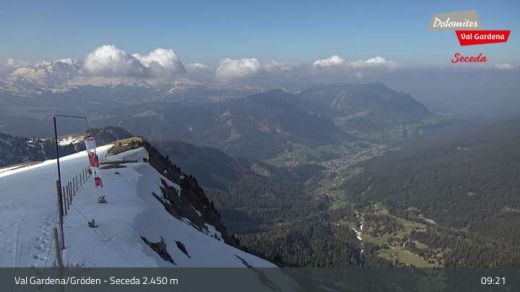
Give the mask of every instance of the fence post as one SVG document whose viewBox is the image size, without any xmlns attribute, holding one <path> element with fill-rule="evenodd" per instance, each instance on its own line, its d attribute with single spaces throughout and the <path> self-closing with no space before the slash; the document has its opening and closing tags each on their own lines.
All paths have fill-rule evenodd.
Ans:
<svg viewBox="0 0 520 292">
<path fill-rule="evenodd" d="M 66 195 L 62 196 L 64 197 L 64 206 L 65 204 L 64 209 L 64 213 L 65 217 L 67 215 L 68 207 L 68 200 Z"/>
<path fill-rule="evenodd" d="M 61 254 L 60 243 L 58 237 L 58 232 L 56 227 L 55 226 L 53 230 L 54 236 L 55 248 L 55 252 L 56 264 L 57 268 L 62 268 L 63 266 L 62 256 Z"/>
<path fill-rule="evenodd" d="M 59 223 L 60 229 L 61 241 L 57 240 L 57 237 L 56 240 L 56 244 L 58 248 L 64 249 L 65 247 L 64 235 L 63 230 L 63 205 L 61 189 L 59 180 L 56 181 L 57 191 L 58 208 L 59 218 Z"/>
</svg>

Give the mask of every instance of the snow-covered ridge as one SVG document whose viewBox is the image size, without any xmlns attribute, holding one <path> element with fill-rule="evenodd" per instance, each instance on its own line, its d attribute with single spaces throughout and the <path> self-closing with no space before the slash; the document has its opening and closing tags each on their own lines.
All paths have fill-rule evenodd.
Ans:
<svg viewBox="0 0 520 292">
<path fill-rule="evenodd" d="M 244 261 L 249 265 L 256 267 L 275 267 L 271 263 L 226 244 L 214 226 L 207 224 L 200 230 L 187 218 L 177 218 L 171 215 L 153 194 L 161 194 L 164 182 L 173 188 L 181 188 L 177 184 L 169 180 L 148 163 L 150 153 L 143 147 L 122 152 L 116 155 L 107 154 L 112 145 L 97 148 L 102 162 L 111 166 L 100 169 L 108 204 L 97 204 L 98 195 L 91 177 L 77 193 L 64 220 L 65 249 L 63 253 L 65 266 L 84 267 L 245 267 Z M 31 166 L 13 169 L 5 169 L 0 174 L 0 267 L 52 266 L 54 263 L 54 251 L 51 231 L 56 224 L 56 194 L 55 190 L 56 170 L 55 160 L 50 160 Z M 88 165 L 88 161 L 85 151 L 60 158 L 62 169 L 62 180 L 68 182 L 75 174 Z M 165 242 L 166 251 L 173 261 L 168 261 L 151 248 L 151 243 L 156 244 Z M 94 218 L 98 227 L 90 228 L 86 222 Z"/>
<path fill-rule="evenodd" d="M 72 144 L 77 144 L 81 143 L 84 139 L 85 138 L 84 135 L 77 135 L 75 136 L 68 136 L 60 138 L 58 138 L 58 143 L 60 146 L 64 146 Z"/>
</svg>

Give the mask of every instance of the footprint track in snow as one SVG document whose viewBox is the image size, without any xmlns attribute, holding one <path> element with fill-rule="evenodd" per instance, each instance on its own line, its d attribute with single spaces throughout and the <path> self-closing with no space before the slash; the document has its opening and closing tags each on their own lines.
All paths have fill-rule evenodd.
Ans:
<svg viewBox="0 0 520 292">
<path fill-rule="evenodd" d="M 56 221 L 56 214 L 50 214 L 43 222 L 40 228 L 40 234 L 36 238 L 36 244 L 34 248 L 33 255 L 34 262 L 33 266 L 39 267 L 44 266 L 49 263 L 50 259 L 49 257 L 53 256 L 51 251 L 53 244 L 52 233 L 52 229 Z"/>
</svg>

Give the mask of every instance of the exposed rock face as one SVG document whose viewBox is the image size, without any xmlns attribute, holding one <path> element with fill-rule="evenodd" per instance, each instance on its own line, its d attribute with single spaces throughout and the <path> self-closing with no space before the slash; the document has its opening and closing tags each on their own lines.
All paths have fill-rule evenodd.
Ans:
<svg viewBox="0 0 520 292">
<path fill-rule="evenodd" d="M 193 176 L 185 174 L 181 169 L 171 162 L 167 156 L 163 156 L 159 151 L 143 138 L 139 137 L 133 137 L 133 138 L 117 141 L 109 152 L 113 154 L 141 147 L 146 149 L 149 155 L 148 163 L 166 178 L 181 187 L 179 189 L 168 184 L 166 180 L 162 180 L 162 184 L 161 188 L 162 194 L 153 194 L 165 207 L 174 217 L 181 219 L 186 218 L 197 228 L 203 232 L 212 232 L 207 225 L 214 226 L 217 232 L 212 235 L 218 239 L 222 239 L 224 242 L 233 246 L 239 246 L 238 240 L 234 237 L 229 235 L 224 225 L 222 224 L 220 215 L 214 207 L 213 203 L 207 197 L 204 191 Z"/>
</svg>

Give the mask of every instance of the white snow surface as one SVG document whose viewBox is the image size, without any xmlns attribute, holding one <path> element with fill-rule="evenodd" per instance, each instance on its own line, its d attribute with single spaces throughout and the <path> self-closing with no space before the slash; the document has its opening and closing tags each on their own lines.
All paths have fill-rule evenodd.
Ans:
<svg viewBox="0 0 520 292">
<path fill-rule="evenodd" d="M 84 141 L 84 136 L 82 135 L 78 135 L 80 136 L 69 136 L 61 138 L 57 141 L 60 141 L 58 142 L 60 146 L 67 146 L 71 144 L 76 144 L 80 143 Z"/>
<path fill-rule="evenodd" d="M 97 148 L 101 161 L 139 161 L 122 163 L 126 168 L 103 169 L 100 171 L 108 204 L 97 204 L 98 191 L 96 191 L 92 177 L 84 184 L 73 199 L 72 205 L 64 219 L 65 249 L 63 253 L 65 266 L 82 267 L 245 267 L 240 257 L 253 267 L 276 267 L 271 263 L 226 244 L 220 239 L 221 235 L 209 224 L 204 233 L 193 227 L 187 219 L 179 220 L 169 214 L 161 203 L 153 197 L 152 192 L 160 195 L 161 178 L 167 180 L 141 158 L 149 156 L 144 148 L 132 150 L 117 155 L 107 155 L 109 145 Z M 10 170 L 5 168 L 0 174 L 0 267 L 54 266 L 54 251 L 52 237 L 52 231 L 57 221 L 57 206 L 56 183 L 57 173 L 55 160 L 49 160 L 38 164 Z M 75 175 L 88 165 L 87 152 L 81 152 L 61 158 L 62 180 L 64 185 Z M 142 240 L 141 236 L 145 237 L 151 242 L 159 242 L 162 236 L 167 244 L 167 250 L 176 264 L 165 261 Z M 96 219 L 97 228 L 89 228 L 86 222 L 92 218 Z M 176 241 L 180 242 L 185 246 L 189 256 L 183 253 L 177 246 Z M 166 181 L 170 185 L 178 187 L 172 181 Z"/>
</svg>

